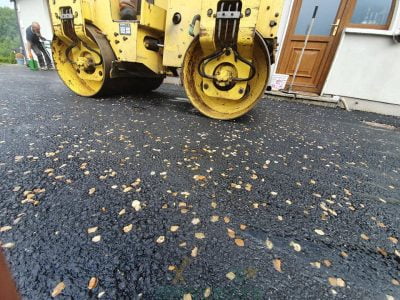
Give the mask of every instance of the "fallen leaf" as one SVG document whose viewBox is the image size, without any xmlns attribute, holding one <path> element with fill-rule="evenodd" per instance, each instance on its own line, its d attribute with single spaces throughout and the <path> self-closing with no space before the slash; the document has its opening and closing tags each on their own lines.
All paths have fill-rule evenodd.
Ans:
<svg viewBox="0 0 400 300">
<path fill-rule="evenodd" d="M 247 226 L 243 224 L 241 224 L 240 227 L 241 230 L 246 230 Z"/>
<path fill-rule="evenodd" d="M 291 248 L 292 246 L 296 252 L 300 252 L 302 248 L 301 249 L 301 245 L 292 241 L 290 244 Z"/>
<path fill-rule="evenodd" d="M 332 264 L 331 261 L 327 260 L 323 260 L 323 264 L 327 267 L 331 267 Z"/>
<path fill-rule="evenodd" d="M 131 224 L 128 225 L 124 227 L 123 228 L 124 233 L 128 233 L 133 229 L 133 225 Z"/>
<path fill-rule="evenodd" d="M 53 290 L 51 294 L 51 295 L 53 298 L 59 295 L 65 288 L 65 286 L 64 282 L 61 282 L 56 285 L 56 286 Z"/>
<path fill-rule="evenodd" d="M 240 247 L 244 247 L 244 241 L 241 239 L 235 239 L 235 244 Z"/>
<path fill-rule="evenodd" d="M 198 253 L 198 247 L 194 247 L 191 252 L 191 256 L 193 257 L 197 257 Z"/>
<path fill-rule="evenodd" d="M 14 247 L 15 247 L 15 243 L 11 242 L 7 243 L 1 245 L 2 247 L 2 248 L 6 249 L 10 249 Z"/>
<path fill-rule="evenodd" d="M 325 234 L 323 230 L 319 229 L 315 229 L 314 232 L 319 235 L 322 236 L 326 235 Z"/>
<path fill-rule="evenodd" d="M 369 241 L 369 237 L 365 234 L 364 233 L 359 236 L 362 238 L 362 239 L 367 241 L 368 239 Z"/>
<path fill-rule="evenodd" d="M 88 285 L 88 289 L 91 290 L 97 287 L 98 283 L 98 279 L 96 277 L 92 277 L 89 281 Z"/>
<path fill-rule="evenodd" d="M 205 238 L 205 234 L 200 232 L 196 232 L 198 233 L 195 233 L 195 237 L 198 239 L 204 239 Z"/>
<path fill-rule="evenodd" d="M 193 218 L 191 222 L 193 225 L 198 225 L 200 223 L 200 219 L 198 218 Z"/>
<path fill-rule="evenodd" d="M 398 239 L 394 237 L 390 237 L 388 238 L 392 243 L 397 244 L 398 243 Z"/>
<path fill-rule="evenodd" d="M 193 179 L 196 181 L 202 181 L 206 180 L 206 176 L 199 175 L 195 175 L 194 177 L 193 175 Z"/>
<path fill-rule="evenodd" d="M 170 271 L 174 271 L 176 268 L 177 267 L 173 265 L 169 265 L 171 266 L 168 266 L 168 270 Z"/>
<path fill-rule="evenodd" d="M 136 212 L 141 210 L 141 205 L 140 201 L 136 200 L 134 200 L 131 205 L 135 210 Z"/>
<path fill-rule="evenodd" d="M 226 277 L 230 280 L 234 280 L 236 276 L 233 272 L 230 272 L 226 274 Z"/>
<path fill-rule="evenodd" d="M 340 278 L 330 277 L 329 276 L 328 280 L 331 286 L 336 287 L 345 287 L 346 285 L 344 280 Z"/>
<path fill-rule="evenodd" d="M 120 216 L 125 214 L 126 213 L 126 209 L 122 209 L 118 214 Z"/>
<path fill-rule="evenodd" d="M 183 299 L 184 300 L 192 300 L 192 296 L 189 292 L 189 294 L 184 294 Z"/>
<path fill-rule="evenodd" d="M 224 221 L 225 223 L 229 223 L 230 222 L 230 218 L 228 217 L 224 217 Z"/>
<path fill-rule="evenodd" d="M 206 291 L 205 289 L 203 296 L 204 294 L 204 298 L 208 298 L 211 294 L 211 289 L 209 286 L 207 289 L 206 287 Z"/>
<path fill-rule="evenodd" d="M 281 272 L 282 272 L 281 265 L 281 260 L 279 259 L 274 259 L 273 261 L 273 265 L 276 271 Z"/>
<path fill-rule="evenodd" d="M 131 192 L 129 191 L 133 190 L 133 187 L 129 186 L 127 188 L 126 186 L 123 190 L 124 193 Z"/>
<path fill-rule="evenodd" d="M 218 222 L 219 220 L 219 216 L 215 216 L 215 215 L 211 217 L 210 220 L 212 223 Z"/>
<path fill-rule="evenodd" d="M 319 262 L 313 262 L 309 264 L 312 264 L 310 265 L 316 268 L 320 269 L 321 265 L 321 263 Z"/>
<path fill-rule="evenodd" d="M 269 239 L 265 241 L 265 246 L 266 246 L 268 250 L 272 250 L 274 245 L 273 244 Z"/>
<path fill-rule="evenodd" d="M 228 236 L 231 238 L 235 238 L 235 232 L 231 229 L 227 228 Z"/>
<path fill-rule="evenodd" d="M 249 193 L 252 189 L 252 185 L 250 184 L 246 184 L 245 186 L 245 190 L 249 191 Z"/>
<path fill-rule="evenodd" d="M 156 241 L 158 244 L 164 243 L 165 241 L 165 236 L 159 236 Z"/>
<path fill-rule="evenodd" d="M 93 195 L 96 191 L 96 188 L 90 188 L 89 191 L 89 195 Z"/>
<path fill-rule="evenodd" d="M 90 227 L 92 228 L 88 228 L 87 232 L 88 230 L 88 234 L 90 234 L 95 233 L 98 229 L 98 227 Z"/>
<path fill-rule="evenodd" d="M 4 232 L 8 231 L 12 229 L 12 226 L 2 226 L 4 227 L 0 227 L 0 232 Z"/>
<path fill-rule="evenodd" d="M 180 226 L 174 225 L 170 227 L 170 231 L 173 232 L 174 232 L 178 231 L 179 227 Z"/>
<path fill-rule="evenodd" d="M 392 279 L 391 282 L 393 285 L 399 286 L 400 285 L 400 281 L 395 279 Z"/>
<path fill-rule="evenodd" d="M 217 203 L 215 202 L 211 202 L 211 207 L 215 209 L 216 207 L 217 209 Z"/>
<path fill-rule="evenodd" d="M 98 235 L 92 238 L 93 243 L 94 242 L 100 242 L 101 241 L 101 237 L 102 236 Z"/>
</svg>

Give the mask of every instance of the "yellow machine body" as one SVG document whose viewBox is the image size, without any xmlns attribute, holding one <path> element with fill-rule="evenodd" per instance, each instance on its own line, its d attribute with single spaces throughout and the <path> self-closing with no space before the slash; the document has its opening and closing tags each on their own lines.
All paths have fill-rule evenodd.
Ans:
<svg viewBox="0 0 400 300">
<path fill-rule="evenodd" d="M 189 99 L 200 112 L 210 117 L 220 119 L 231 119 L 239 117 L 249 111 L 262 97 L 269 78 L 270 66 L 274 59 L 278 26 L 282 12 L 283 0 L 140 0 L 140 9 L 136 20 L 120 20 L 119 0 L 50 0 L 49 4 L 54 36 L 52 48 L 57 71 L 66 85 L 79 95 L 90 96 L 107 93 L 145 92 L 157 88 L 165 76 L 180 76 Z"/>
</svg>

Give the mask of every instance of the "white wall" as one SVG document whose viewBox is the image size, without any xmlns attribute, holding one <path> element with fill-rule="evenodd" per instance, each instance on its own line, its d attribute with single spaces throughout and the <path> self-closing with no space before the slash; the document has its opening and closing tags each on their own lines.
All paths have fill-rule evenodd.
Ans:
<svg viewBox="0 0 400 300">
<path fill-rule="evenodd" d="M 331 68 L 323 90 L 323 94 L 336 95 L 376 101 L 395 104 L 400 104 L 400 44 L 394 44 L 392 37 L 391 32 L 360 30 L 347 29 L 343 36 L 333 64 Z"/>
<path fill-rule="evenodd" d="M 26 48 L 26 28 L 30 26 L 33 21 L 39 22 L 41 26 L 41 32 L 44 37 L 51 40 L 53 35 L 51 25 L 50 19 L 47 6 L 47 0 L 16 0 L 17 6 L 17 11 L 19 19 L 20 27 L 25 46 Z"/>
</svg>

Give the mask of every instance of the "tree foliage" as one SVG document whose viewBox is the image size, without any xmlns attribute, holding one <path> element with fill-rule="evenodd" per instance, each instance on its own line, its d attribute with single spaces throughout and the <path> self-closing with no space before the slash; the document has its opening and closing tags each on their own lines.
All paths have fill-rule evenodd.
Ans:
<svg viewBox="0 0 400 300">
<path fill-rule="evenodd" d="M 0 7 L 0 62 L 10 62 L 14 61 L 13 49 L 18 48 L 20 45 L 19 30 L 17 24 L 16 16 L 14 10 L 6 7 Z"/>
</svg>

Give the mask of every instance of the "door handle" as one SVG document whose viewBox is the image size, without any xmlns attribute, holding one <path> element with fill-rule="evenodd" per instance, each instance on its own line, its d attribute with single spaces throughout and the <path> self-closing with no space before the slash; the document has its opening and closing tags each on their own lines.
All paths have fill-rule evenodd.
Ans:
<svg viewBox="0 0 400 300">
<path fill-rule="evenodd" d="M 337 19 L 336 23 L 330 25 L 333 27 L 332 36 L 336 36 L 338 30 L 339 24 L 340 26 L 341 19 Z"/>
</svg>

